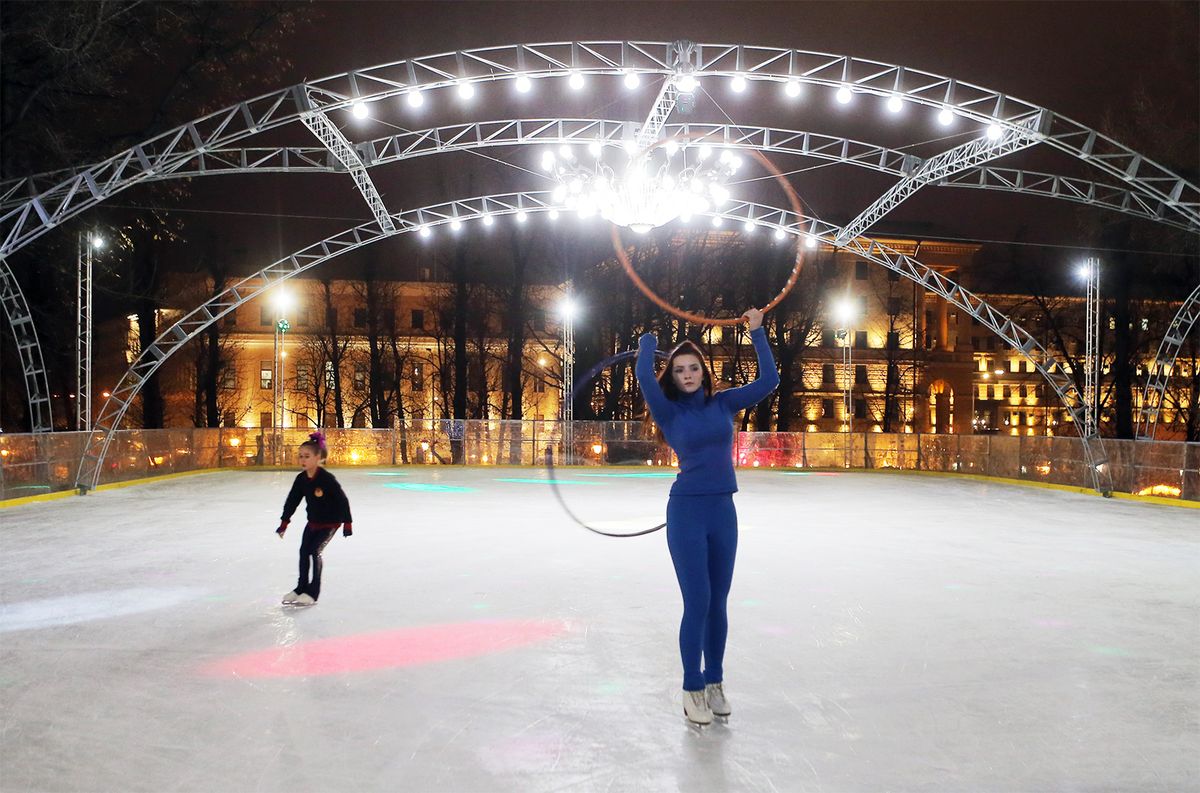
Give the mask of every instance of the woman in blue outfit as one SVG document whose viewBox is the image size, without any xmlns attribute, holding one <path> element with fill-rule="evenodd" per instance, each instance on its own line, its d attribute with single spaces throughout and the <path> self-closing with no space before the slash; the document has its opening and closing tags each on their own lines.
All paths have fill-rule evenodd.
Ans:
<svg viewBox="0 0 1200 793">
<path fill-rule="evenodd" d="M 759 310 L 753 308 L 744 313 L 758 360 L 758 379 L 747 385 L 714 393 L 712 375 L 701 350 L 688 340 L 674 348 L 664 370 L 656 378 L 654 368 L 657 339 L 652 333 L 641 336 L 635 372 L 651 417 L 678 458 L 680 471 L 671 489 L 667 509 L 667 541 L 684 602 L 679 641 L 683 670 L 683 701 L 686 718 L 697 724 L 711 724 L 714 715 L 727 716 L 732 712 L 723 690 L 723 658 L 728 628 L 726 605 L 732 579 L 737 541 L 737 524 L 732 495 L 737 489 L 733 463 L 734 418 L 737 413 L 758 403 L 778 386 L 779 380 Z"/>
</svg>

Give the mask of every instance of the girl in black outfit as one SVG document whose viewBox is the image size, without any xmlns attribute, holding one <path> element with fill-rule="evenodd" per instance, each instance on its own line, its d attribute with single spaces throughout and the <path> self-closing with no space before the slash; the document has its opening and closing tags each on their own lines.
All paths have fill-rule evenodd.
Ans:
<svg viewBox="0 0 1200 793">
<path fill-rule="evenodd" d="M 286 499 L 277 533 L 282 540 L 292 516 L 302 497 L 306 502 L 308 520 L 305 527 L 299 554 L 299 576 L 296 588 L 284 596 L 282 602 L 300 605 L 312 605 L 319 599 L 321 584 L 322 552 L 341 525 L 345 537 L 352 535 L 352 518 L 347 497 L 337 480 L 323 465 L 328 454 L 325 438 L 321 432 L 314 432 L 299 448 L 299 460 L 303 470 L 298 474 Z M 311 559 L 311 580 L 309 575 Z"/>
</svg>

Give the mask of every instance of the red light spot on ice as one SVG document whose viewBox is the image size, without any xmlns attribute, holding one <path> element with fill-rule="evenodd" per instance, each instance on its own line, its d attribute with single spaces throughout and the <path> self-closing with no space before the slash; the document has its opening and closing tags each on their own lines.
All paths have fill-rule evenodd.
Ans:
<svg viewBox="0 0 1200 793">
<path fill-rule="evenodd" d="M 567 627 L 561 621 L 488 621 L 426 626 L 316 640 L 232 657 L 208 664 L 200 671 L 209 676 L 270 677 L 316 676 L 405 667 L 494 653 L 542 641 L 565 632 Z"/>
</svg>

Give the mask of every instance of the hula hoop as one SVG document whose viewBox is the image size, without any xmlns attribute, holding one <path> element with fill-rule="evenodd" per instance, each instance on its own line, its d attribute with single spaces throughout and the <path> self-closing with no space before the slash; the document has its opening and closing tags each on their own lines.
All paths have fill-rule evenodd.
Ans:
<svg viewBox="0 0 1200 793">
<path fill-rule="evenodd" d="M 652 533 L 666 527 L 665 522 L 646 529 L 630 533 L 609 532 L 592 526 L 583 521 L 570 509 L 557 485 L 553 460 L 553 447 L 547 446 L 545 450 L 545 462 L 552 491 L 563 510 L 571 520 L 581 527 L 596 534 L 609 537 L 636 537 Z M 591 382 L 601 371 L 631 358 L 636 358 L 637 350 L 628 350 L 600 362 L 575 382 L 568 398 L 572 403 L 581 390 Z M 669 354 L 664 351 L 656 350 L 656 357 L 666 358 Z"/>
<path fill-rule="evenodd" d="M 743 323 L 743 318 L 716 319 L 678 309 L 655 293 L 636 272 L 624 248 L 617 226 L 613 224 L 611 234 L 615 252 L 626 273 L 643 294 L 661 308 L 676 316 L 693 323 L 704 325 L 731 326 Z M 782 187 L 797 217 L 804 218 L 801 201 L 782 172 L 757 149 L 750 149 L 750 154 L 758 160 Z M 796 284 L 802 269 L 804 246 L 798 243 L 794 267 L 783 289 L 761 310 L 766 314 L 781 302 Z M 644 156 L 670 141 L 686 140 L 700 135 L 695 134 L 687 136 L 679 136 L 659 141 L 638 156 Z"/>
</svg>

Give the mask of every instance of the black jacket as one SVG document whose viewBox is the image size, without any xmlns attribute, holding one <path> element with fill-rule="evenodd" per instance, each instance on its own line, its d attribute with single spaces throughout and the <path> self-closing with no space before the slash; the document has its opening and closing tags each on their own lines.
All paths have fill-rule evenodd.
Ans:
<svg viewBox="0 0 1200 793">
<path fill-rule="evenodd" d="M 286 499 L 281 518 L 282 523 L 287 523 L 303 498 L 306 502 L 308 522 L 313 523 L 338 524 L 352 522 L 350 506 L 346 495 L 336 478 L 326 468 L 318 468 L 315 476 L 310 479 L 303 470 L 298 474 Z"/>
</svg>

